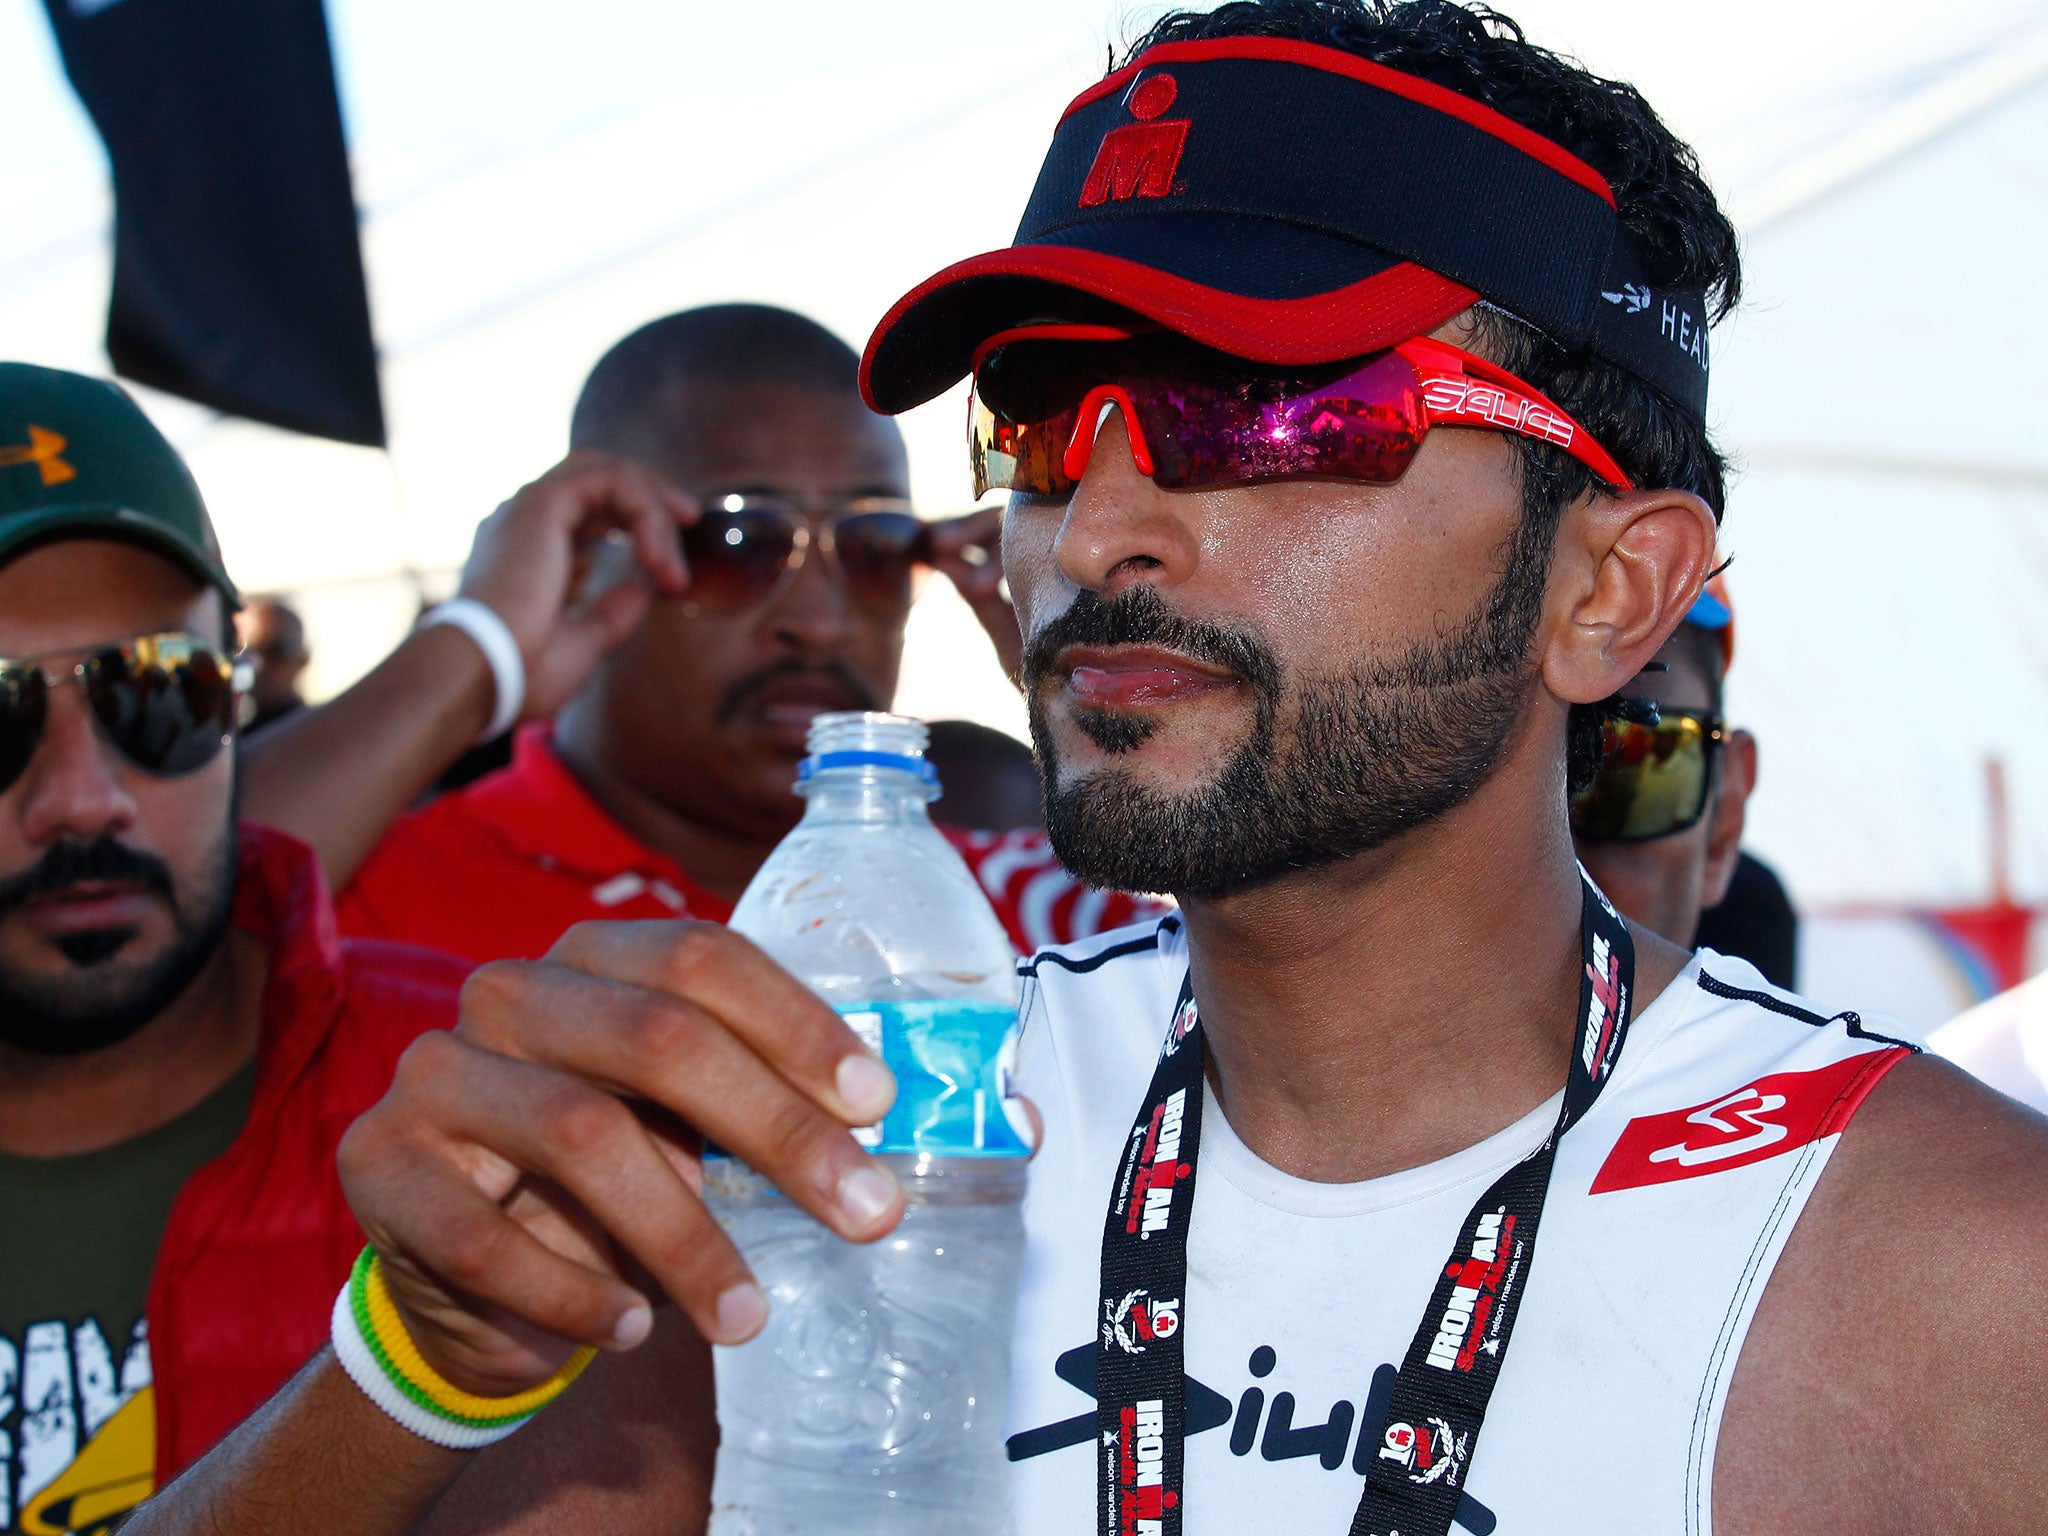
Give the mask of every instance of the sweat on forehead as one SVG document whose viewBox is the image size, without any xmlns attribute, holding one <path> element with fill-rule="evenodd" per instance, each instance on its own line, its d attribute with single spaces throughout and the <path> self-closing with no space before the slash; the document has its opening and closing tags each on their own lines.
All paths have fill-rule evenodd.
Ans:
<svg viewBox="0 0 2048 1536">
<path fill-rule="evenodd" d="M 622 449 L 682 388 L 768 385 L 857 398 L 858 356 L 848 344 L 813 320 L 782 308 L 756 304 L 721 304 L 684 311 L 648 323 L 615 344 L 594 367 L 573 410 L 571 448 Z"/>
</svg>

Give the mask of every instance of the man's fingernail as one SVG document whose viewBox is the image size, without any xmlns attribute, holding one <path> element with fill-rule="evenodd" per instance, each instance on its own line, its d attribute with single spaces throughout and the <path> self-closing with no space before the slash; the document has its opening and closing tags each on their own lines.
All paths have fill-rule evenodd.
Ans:
<svg viewBox="0 0 2048 1536">
<path fill-rule="evenodd" d="M 870 1162 L 863 1162 L 848 1171 L 841 1179 L 838 1192 L 842 1208 L 857 1226 L 867 1227 L 879 1220 L 895 1203 L 899 1190 L 896 1179 L 884 1169 Z"/>
<path fill-rule="evenodd" d="M 633 1349 L 645 1340 L 652 1330 L 652 1311 L 645 1303 L 636 1303 L 624 1311 L 616 1321 L 611 1342 L 612 1348 L 622 1351 Z"/>
<path fill-rule="evenodd" d="M 886 1065 L 865 1050 L 844 1058 L 836 1070 L 835 1085 L 839 1096 L 851 1112 L 862 1117 L 864 1122 L 871 1123 L 884 1115 L 893 1101 L 896 1086 L 894 1077 Z"/>
<path fill-rule="evenodd" d="M 716 1305 L 716 1319 L 721 1343 L 740 1343 L 756 1334 L 766 1321 L 768 1310 L 766 1297 L 759 1285 L 750 1281 L 734 1285 L 720 1295 Z"/>
</svg>

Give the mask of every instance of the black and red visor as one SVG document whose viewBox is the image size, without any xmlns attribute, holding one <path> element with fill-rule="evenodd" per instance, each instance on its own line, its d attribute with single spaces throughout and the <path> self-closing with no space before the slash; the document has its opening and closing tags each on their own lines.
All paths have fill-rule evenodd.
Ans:
<svg viewBox="0 0 2048 1536">
<path fill-rule="evenodd" d="M 1483 298 L 1574 350 L 1591 349 L 1703 419 L 1707 389 L 1707 315 L 1703 293 L 1670 289 L 1646 266 L 1644 246 L 1619 224 L 1609 184 L 1584 160 L 1479 102 L 1427 81 L 1324 46 L 1260 37 L 1162 44 L 1076 98 L 1060 122 L 1012 246 L 952 265 L 904 296 L 875 329 L 862 364 L 862 391 L 875 409 L 894 414 L 932 398 L 965 376 L 982 339 L 1034 317 L 1073 314 L 1075 292 L 1137 314 L 1227 353 L 1267 364 L 1319 363 L 1366 355 L 1428 332 Z"/>
</svg>

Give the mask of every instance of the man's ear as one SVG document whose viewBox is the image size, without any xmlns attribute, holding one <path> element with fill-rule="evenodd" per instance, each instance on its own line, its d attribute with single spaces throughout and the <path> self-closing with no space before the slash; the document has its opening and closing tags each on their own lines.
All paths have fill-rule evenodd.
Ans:
<svg viewBox="0 0 2048 1536">
<path fill-rule="evenodd" d="M 1758 768 L 1757 742 L 1747 730 L 1734 730 L 1723 745 L 1716 768 L 1715 800 L 1710 810 L 1701 899 L 1702 910 L 1719 904 L 1726 896 L 1739 861 L 1741 840 L 1745 825 L 1747 801 L 1755 786 Z"/>
<path fill-rule="evenodd" d="M 1549 596 L 1559 616 L 1551 626 L 1541 668 L 1551 694 L 1570 703 L 1591 703 L 1609 697 L 1638 674 L 1685 617 L 1715 565 L 1717 528 L 1711 509 L 1697 496 L 1680 490 L 1666 489 L 1586 498 L 1568 509 L 1561 523 Z"/>
</svg>

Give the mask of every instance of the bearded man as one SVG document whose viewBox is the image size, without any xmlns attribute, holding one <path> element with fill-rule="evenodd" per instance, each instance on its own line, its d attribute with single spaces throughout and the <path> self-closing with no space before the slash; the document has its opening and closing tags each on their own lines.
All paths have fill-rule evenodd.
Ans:
<svg viewBox="0 0 2048 1536">
<path fill-rule="evenodd" d="M 1062 119 L 1015 244 L 939 273 L 884 318 L 864 362 L 869 399 L 894 411 L 974 376 L 976 466 L 1012 494 L 1003 536 L 1055 846 L 1087 880 L 1175 892 L 1183 913 L 1042 954 L 1029 964 L 1020 1078 L 1045 1118 L 1031 1182 L 1008 1414 L 1014 1528 L 1031 1536 L 1307 1531 L 1565 1533 L 2038 1531 L 2048 1525 L 2048 1456 L 2037 1402 L 2048 1374 L 2048 1128 L 1865 1019 L 1777 992 L 1744 963 L 1695 956 L 1617 917 L 1574 860 L 1567 812 L 1572 711 L 1622 691 L 1683 621 L 1715 565 L 1722 464 L 1705 429 L 1707 322 L 1737 290 L 1735 239 L 1690 156 L 1634 92 L 1531 45 L 1502 17 L 1436 0 L 1266 0 L 1171 16 Z M 847 1027 L 745 942 L 716 927 L 586 924 L 537 964 L 480 971 L 456 1035 L 427 1037 L 342 1150 L 397 1344 L 478 1434 L 497 1434 L 558 1388 L 575 1345 L 604 1351 L 556 1404 L 493 1450 L 401 1405 L 378 1375 L 322 1357 L 259 1419 L 137 1522 L 136 1532 L 701 1531 L 715 1434 L 706 1349 L 776 1325 L 741 1257 L 704 1209 L 683 1123 L 726 1146 L 849 1239 L 890 1231 L 903 1195 L 849 1134 L 889 1099 Z M 1124 1285 L 1181 1303 L 1181 1326 L 1134 1356 L 1106 1329 Z M 844 1529 L 891 1529 L 849 1486 Z M 1126 1485 L 1124 1447 L 1157 1469 Z"/>
<path fill-rule="evenodd" d="M 232 660 L 236 598 L 196 485 L 170 445 L 118 387 L 61 371 L 0 362 L 0 1533 L 101 1531 L 259 1406 L 321 1340 L 333 1287 L 362 1239 L 334 1174 L 334 1146 L 353 1118 L 385 1090 L 399 1052 L 421 1031 L 453 1024 L 461 967 L 426 951 L 340 943 L 313 851 L 285 834 L 238 820 L 242 778 L 234 745 L 244 682 Z"/>
</svg>

